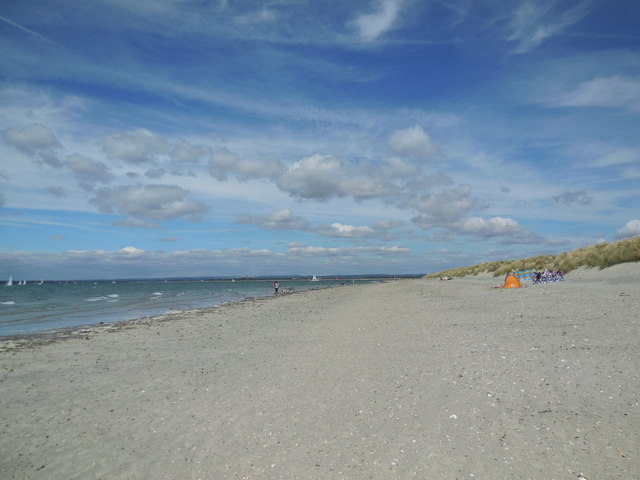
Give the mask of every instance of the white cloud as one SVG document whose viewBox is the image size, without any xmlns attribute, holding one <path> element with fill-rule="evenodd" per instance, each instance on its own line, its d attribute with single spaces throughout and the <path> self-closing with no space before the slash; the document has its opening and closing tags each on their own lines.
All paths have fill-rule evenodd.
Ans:
<svg viewBox="0 0 640 480">
<path fill-rule="evenodd" d="M 373 238 L 386 239 L 390 238 L 388 231 L 401 225 L 401 222 L 385 221 L 376 222 L 373 227 L 365 226 L 356 226 L 335 222 L 329 225 L 311 226 L 308 221 L 300 217 L 293 215 L 289 209 L 284 209 L 271 214 L 261 215 L 243 215 L 238 218 L 237 222 L 243 224 L 250 224 L 258 226 L 262 228 L 273 230 L 293 230 L 311 232 L 324 236 L 336 238 L 352 239 L 365 238 Z"/>
<path fill-rule="evenodd" d="M 363 14 L 357 17 L 353 22 L 361 39 L 368 42 L 376 40 L 381 35 L 392 28 L 397 18 L 399 12 L 402 6 L 403 0 L 377 0 L 377 10 L 371 13 Z"/>
<path fill-rule="evenodd" d="M 281 189 L 296 197 L 323 199 L 339 196 L 344 196 L 348 193 L 341 188 L 341 178 L 343 178 L 343 171 L 340 159 L 330 156 L 317 154 L 312 156 L 299 160 L 290 165 L 279 179 L 278 184 Z"/>
<path fill-rule="evenodd" d="M 331 224 L 332 225 L 318 227 L 314 229 L 315 232 L 325 236 L 341 238 L 369 238 L 374 237 L 376 232 L 370 227 L 366 226 L 358 226 L 348 225 L 336 222 Z"/>
<path fill-rule="evenodd" d="M 424 131 L 422 127 L 416 125 L 407 129 L 395 131 L 391 136 L 389 140 L 389 144 L 395 154 L 402 155 L 407 155 L 417 159 L 424 160 L 440 154 L 439 150 L 433 143 L 429 135 Z"/>
<path fill-rule="evenodd" d="M 556 100 L 556 105 L 567 107 L 602 107 L 627 109 L 635 111 L 640 111 L 640 79 L 616 76 L 602 77 L 580 83 L 575 90 L 567 93 Z"/>
<path fill-rule="evenodd" d="M 284 171 L 284 165 L 276 160 L 262 160 L 241 158 L 226 149 L 219 149 L 210 155 L 208 166 L 210 172 L 213 177 L 219 180 L 226 180 L 230 174 L 240 180 L 244 180 L 276 177 Z"/>
<path fill-rule="evenodd" d="M 109 188 L 102 188 L 96 191 L 96 196 L 90 201 L 97 205 L 101 211 L 109 213 L 122 213 L 135 218 L 150 218 L 160 220 L 164 220 L 186 216 L 193 220 L 197 219 L 199 215 L 207 211 L 207 207 L 201 203 L 189 198 L 189 192 L 181 187 L 173 185 L 138 185 L 134 186 L 120 186 Z"/>
<path fill-rule="evenodd" d="M 380 198 L 389 198 L 394 195 L 399 195 L 402 190 L 399 185 L 393 183 L 398 177 L 407 176 L 412 178 L 410 174 L 416 174 L 416 170 L 397 163 L 387 162 L 378 163 L 365 159 L 350 160 L 329 155 L 315 154 L 292 163 L 289 167 L 285 169 L 277 180 L 277 184 L 280 189 L 294 197 L 308 199 L 325 200 L 350 196 L 357 200 Z"/>
<path fill-rule="evenodd" d="M 539 46 L 548 39 L 561 34 L 570 27 L 580 21 L 594 9 L 594 2 L 590 0 L 585 0 L 568 9 L 555 8 L 554 2 L 538 2 L 529 0 L 522 3 L 515 11 L 511 20 L 510 27 L 512 33 L 509 40 L 517 43 L 516 53 L 525 53 Z"/>
<path fill-rule="evenodd" d="M 472 217 L 464 220 L 455 225 L 451 225 L 450 229 L 456 233 L 464 235 L 469 235 L 479 239 L 485 240 L 497 237 L 501 238 L 503 243 L 512 244 L 516 243 L 523 244 L 532 244 L 544 242 L 544 238 L 519 224 L 516 220 L 510 218 L 496 217 L 488 219 L 477 217 Z"/>
<path fill-rule="evenodd" d="M 123 254 L 131 258 L 132 257 L 137 257 L 141 256 L 145 254 L 145 251 L 132 246 L 127 246 L 115 253 L 118 253 Z"/>
<path fill-rule="evenodd" d="M 461 185 L 455 188 L 444 190 L 426 195 L 413 201 L 411 205 L 419 211 L 420 213 L 412 219 L 415 224 L 425 230 L 437 227 L 447 226 L 460 221 L 476 206 L 476 202 L 471 198 L 471 188 L 467 185 Z"/>
<path fill-rule="evenodd" d="M 115 133 L 106 138 L 103 143 L 102 148 L 105 154 L 110 158 L 123 161 L 127 163 L 135 164 L 155 161 L 158 154 L 167 154 L 170 148 L 168 142 L 164 139 L 157 136 L 149 130 L 143 129 L 137 129 L 132 131 Z"/>
<path fill-rule="evenodd" d="M 640 219 L 632 219 L 627 222 L 624 227 L 622 227 L 616 231 L 616 237 L 619 238 L 629 237 L 633 236 L 640 235 Z"/>
<path fill-rule="evenodd" d="M 238 223 L 245 224 L 251 224 L 259 226 L 262 228 L 274 230 L 307 230 L 309 225 L 307 221 L 299 217 L 293 215 L 289 209 L 285 209 L 266 215 L 243 215 L 238 218 Z"/>
<path fill-rule="evenodd" d="M 2 132 L 2 137 L 5 142 L 28 154 L 33 154 L 37 152 L 45 151 L 61 147 L 61 145 L 55 135 L 46 126 L 36 123 L 20 128 L 10 128 Z"/>
</svg>

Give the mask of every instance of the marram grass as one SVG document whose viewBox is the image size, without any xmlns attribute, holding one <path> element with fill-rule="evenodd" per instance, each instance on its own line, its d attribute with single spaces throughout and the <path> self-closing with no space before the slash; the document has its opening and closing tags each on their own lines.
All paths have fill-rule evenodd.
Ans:
<svg viewBox="0 0 640 480">
<path fill-rule="evenodd" d="M 472 266 L 449 269 L 436 273 L 428 274 L 425 278 L 444 277 L 442 276 L 461 277 L 475 275 L 482 273 L 492 273 L 496 277 L 512 272 L 525 269 L 547 270 L 560 270 L 566 273 L 581 267 L 586 267 L 603 269 L 620 263 L 640 261 L 640 235 L 630 238 L 610 243 L 601 243 L 582 248 L 578 248 L 566 253 L 561 253 L 554 255 L 542 255 L 524 259 L 488 262 Z"/>
</svg>

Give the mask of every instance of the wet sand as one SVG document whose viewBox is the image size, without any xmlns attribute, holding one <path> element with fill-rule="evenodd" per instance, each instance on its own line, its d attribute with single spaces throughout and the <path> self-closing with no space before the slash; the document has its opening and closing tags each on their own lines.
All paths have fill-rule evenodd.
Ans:
<svg viewBox="0 0 640 480">
<path fill-rule="evenodd" d="M 640 330 L 640 264 L 634 262 L 599 271 L 582 269 L 568 274 L 565 282 L 514 289 L 492 289 L 500 280 L 486 275 L 449 281 L 408 280 L 304 292 L 112 326 L 90 328 L 62 337 L 0 342 L 0 478 L 13 479 L 200 479 L 370 479 L 576 479 L 580 474 L 589 480 L 640 478 Z"/>
</svg>

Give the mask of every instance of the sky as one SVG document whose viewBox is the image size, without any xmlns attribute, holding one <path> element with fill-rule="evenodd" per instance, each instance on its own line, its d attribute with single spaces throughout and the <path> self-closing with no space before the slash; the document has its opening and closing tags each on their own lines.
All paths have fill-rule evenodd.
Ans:
<svg viewBox="0 0 640 480">
<path fill-rule="evenodd" d="M 516 1 L 482 0 L 91 0 L 6 0 L 0 3 L 0 279 L 76 279 L 205 276 L 392 274 L 437 272 L 447 268 L 561 252 L 640 234 L 640 3 L 634 0 Z"/>
</svg>

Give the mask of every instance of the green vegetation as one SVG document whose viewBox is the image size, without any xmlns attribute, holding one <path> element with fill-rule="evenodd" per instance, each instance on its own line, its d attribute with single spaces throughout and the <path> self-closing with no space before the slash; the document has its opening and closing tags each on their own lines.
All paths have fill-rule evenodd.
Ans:
<svg viewBox="0 0 640 480">
<path fill-rule="evenodd" d="M 498 276 L 524 269 L 549 270 L 560 270 L 566 273 L 580 267 L 597 267 L 601 269 L 622 263 L 640 261 L 640 236 L 609 243 L 601 243 L 582 248 L 575 249 L 567 253 L 561 253 L 554 255 L 544 255 L 517 260 L 509 260 L 498 262 L 488 262 L 472 266 L 450 269 L 427 275 L 426 278 L 443 277 L 443 276 L 458 277 L 468 276 L 486 272 Z"/>
</svg>

